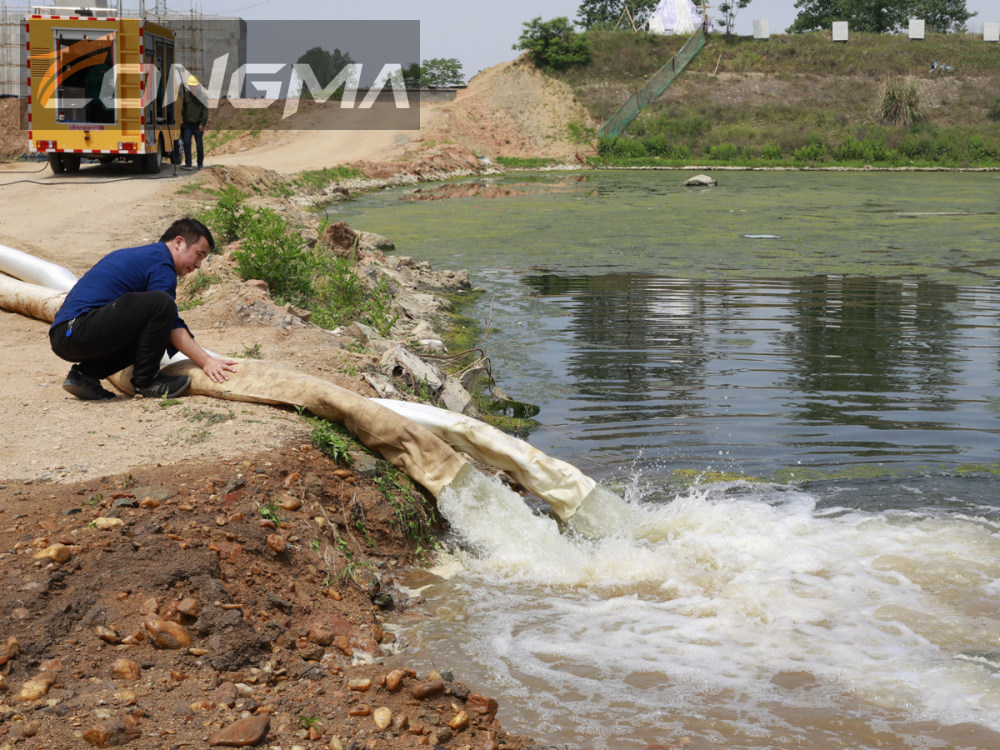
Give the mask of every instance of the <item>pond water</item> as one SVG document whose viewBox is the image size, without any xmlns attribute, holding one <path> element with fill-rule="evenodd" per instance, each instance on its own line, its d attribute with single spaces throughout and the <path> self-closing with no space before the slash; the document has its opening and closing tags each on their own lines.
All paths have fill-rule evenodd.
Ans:
<svg viewBox="0 0 1000 750">
<path fill-rule="evenodd" d="M 467 268 L 481 293 L 471 312 L 491 328 L 484 345 L 501 388 L 540 407 L 531 444 L 577 466 L 621 495 L 628 510 L 586 535 L 559 526 L 498 486 L 449 492 L 440 502 L 454 535 L 439 567 L 408 582 L 427 598 L 434 620 L 397 623 L 413 650 L 400 659 L 414 667 L 455 668 L 467 683 L 500 699 L 503 725 L 546 742 L 597 748 L 632 748 L 689 737 L 697 748 L 1000 747 L 1000 499 L 1000 294 L 997 239 L 1000 173 L 720 172 L 717 188 L 683 189 L 684 174 L 667 170 L 525 174 L 384 191 L 330 209 L 335 217 L 393 238 L 398 251 L 441 268 Z"/>
</svg>

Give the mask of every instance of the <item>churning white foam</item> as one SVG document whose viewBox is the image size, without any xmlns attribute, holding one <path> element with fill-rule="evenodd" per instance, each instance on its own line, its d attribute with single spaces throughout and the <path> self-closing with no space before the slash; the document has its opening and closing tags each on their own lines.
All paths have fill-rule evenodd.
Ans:
<svg viewBox="0 0 1000 750">
<path fill-rule="evenodd" d="M 997 609 L 1000 545 L 993 529 L 973 519 L 816 509 L 816 497 L 806 492 L 749 485 L 717 485 L 693 489 L 660 506 L 604 499 L 607 515 L 592 507 L 584 535 L 565 532 L 549 517 L 534 515 L 517 495 L 495 482 L 470 472 L 440 495 L 439 506 L 462 542 L 454 553 L 465 571 L 448 585 L 467 628 L 462 639 L 492 680 L 532 703 L 537 730 L 560 728 L 569 707 L 574 727 L 599 745 L 627 735 L 637 714 L 664 726 L 701 724 L 704 736 L 751 736 L 792 739 L 801 731 L 783 708 L 870 712 L 872 732 L 895 721 L 971 722 L 1000 730 L 1000 682 L 984 664 L 1000 646 L 1000 613 Z"/>
</svg>

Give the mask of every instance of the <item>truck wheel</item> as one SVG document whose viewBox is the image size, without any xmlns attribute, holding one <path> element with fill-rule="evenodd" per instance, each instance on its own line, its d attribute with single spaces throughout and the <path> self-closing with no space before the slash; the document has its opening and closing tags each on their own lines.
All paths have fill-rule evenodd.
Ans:
<svg viewBox="0 0 1000 750">
<path fill-rule="evenodd" d="M 61 160 L 67 173 L 75 173 L 79 171 L 81 164 L 81 156 L 78 154 L 65 154 Z"/>
<path fill-rule="evenodd" d="M 51 169 L 54 174 L 61 174 L 66 170 L 60 154 L 56 153 L 49 153 L 48 158 L 49 164 Z"/>
<path fill-rule="evenodd" d="M 162 163 L 162 155 L 159 146 L 157 146 L 156 152 L 143 155 L 143 171 L 148 174 L 160 174 Z"/>
</svg>

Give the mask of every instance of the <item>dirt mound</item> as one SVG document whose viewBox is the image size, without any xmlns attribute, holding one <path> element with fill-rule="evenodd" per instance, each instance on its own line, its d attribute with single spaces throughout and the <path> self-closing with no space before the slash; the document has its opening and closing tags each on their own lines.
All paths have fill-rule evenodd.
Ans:
<svg viewBox="0 0 1000 750">
<path fill-rule="evenodd" d="M 8 499 L 0 517 L 0 621 L 4 622 L 0 657 L 0 744 L 29 748 L 122 744 L 137 750 L 203 746 L 221 731 L 265 732 L 267 743 L 288 747 L 315 739 L 315 747 L 403 748 L 427 744 L 475 748 L 525 748 L 526 741 L 506 735 L 495 723 L 496 702 L 467 688 L 450 675 L 417 675 L 397 656 L 397 669 L 375 663 L 401 646 L 384 620 L 391 609 L 405 609 L 420 617 L 420 600 L 410 601 L 393 586 L 396 572 L 417 562 L 412 545 L 401 533 L 403 526 L 429 533 L 435 526 L 432 504 L 381 460 L 359 452 L 351 465 L 339 464 L 308 445 L 230 462 L 201 462 L 157 468 L 60 487 L 16 483 L 2 486 Z M 383 478 L 389 497 L 363 476 Z"/>
<path fill-rule="evenodd" d="M 231 185 L 249 195 L 272 192 L 277 188 L 285 185 L 285 179 L 275 170 L 254 166 L 232 165 L 234 166 L 215 166 L 199 172 L 199 180 L 203 189 L 220 190 Z"/>
<path fill-rule="evenodd" d="M 514 61 L 489 68 L 473 78 L 466 89 L 458 94 L 455 101 L 440 106 L 434 120 L 421 135 L 424 142 L 435 140 L 455 143 L 475 153 L 489 156 L 538 157 L 573 160 L 577 153 L 593 154 L 593 149 L 570 139 L 570 125 L 576 124 L 583 128 L 592 128 L 596 125 L 582 105 L 578 104 L 569 85 L 546 76 L 522 57 Z"/>
<path fill-rule="evenodd" d="M 21 129 L 20 108 L 20 100 L 16 98 L 1 98 L 0 103 L 0 157 L 17 156 L 27 153 L 28 139 L 27 132 Z"/>
<path fill-rule="evenodd" d="M 437 180 L 463 174 L 475 174 L 484 170 L 484 164 L 474 153 L 464 146 L 447 146 L 430 149 L 423 148 L 419 146 L 407 151 L 401 159 L 392 162 L 364 161 L 356 162 L 350 165 L 358 169 L 371 179 L 415 182 Z"/>
</svg>

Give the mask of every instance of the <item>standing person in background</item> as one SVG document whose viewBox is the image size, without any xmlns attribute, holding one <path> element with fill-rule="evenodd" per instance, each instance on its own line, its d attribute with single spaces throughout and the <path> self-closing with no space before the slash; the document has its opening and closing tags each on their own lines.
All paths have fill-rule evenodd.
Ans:
<svg viewBox="0 0 1000 750">
<path fill-rule="evenodd" d="M 207 96 L 196 77 L 192 74 L 188 78 L 182 94 L 181 111 L 181 120 L 182 140 L 185 162 L 182 168 L 192 169 L 191 139 L 194 138 L 196 148 L 197 168 L 201 169 L 204 165 L 204 155 L 203 134 L 207 125 L 208 113 Z"/>
</svg>

